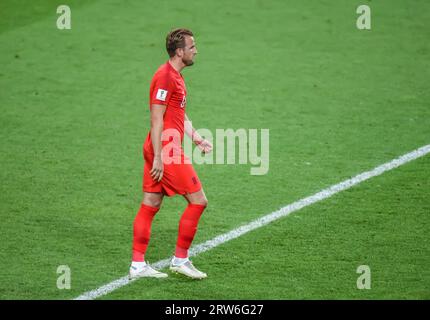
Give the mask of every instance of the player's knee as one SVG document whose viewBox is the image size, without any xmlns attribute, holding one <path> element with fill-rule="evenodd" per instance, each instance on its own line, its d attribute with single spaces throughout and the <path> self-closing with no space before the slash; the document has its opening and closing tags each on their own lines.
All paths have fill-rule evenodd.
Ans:
<svg viewBox="0 0 430 320">
<path fill-rule="evenodd" d="M 208 203 L 208 201 L 206 197 L 203 197 L 198 200 L 198 204 L 203 206 L 207 207 Z"/>
<path fill-rule="evenodd" d="M 151 200 L 149 201 L 144 201 L 144 204 L 152 207 L 159 208 L 161 205 L 161 200 Z"/>
<path fill-rule="evenodd" d="M 159 199 L 155 200 L 151 200 L 149 204 L 148 205 L 152 206 L 150 207 L 160 208 L 161 204 L 161 200 L 157 200 Z"/>
<path fill-rule="evenodd" d="M 205 198 L 199 198 L 192 201 L 188 203 L 193 204 L 204 206 L 207 207 L 208 203 L 208 200 Z"/>
<path fill-rule="evenodd" d="M 143 204 L 151 207 L 160 208 L 163 197 L 155 193 L 145 193 L 143 197 Z"/>
<path fill-rule="evenodd" d="M 194 204 L 204 206 L 206 207 L 208 205 L 208 201 L 203 191 L 200 191 L 195 193 L 187 195 L 185 197 L 189 204 Z"/>
<path fill-rule="evenodd" d="M 159 208 L 161 206 L 162 200 L 161 198 L 157 197 L 144 197 L 143 202 L 143 204 L 153 207 Z"/>
</svg>

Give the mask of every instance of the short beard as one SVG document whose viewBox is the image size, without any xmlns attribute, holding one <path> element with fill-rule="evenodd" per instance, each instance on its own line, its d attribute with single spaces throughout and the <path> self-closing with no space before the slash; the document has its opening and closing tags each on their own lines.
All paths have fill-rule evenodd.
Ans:
<svg viewBox="0 0 430 320">
<path fill-rule="evenodd" d="M 186 60 L 182 59 L 182 62 L 187 66 L 191 66 L 195 63 L 194 62 L 193 60 Z"/>
</svg>

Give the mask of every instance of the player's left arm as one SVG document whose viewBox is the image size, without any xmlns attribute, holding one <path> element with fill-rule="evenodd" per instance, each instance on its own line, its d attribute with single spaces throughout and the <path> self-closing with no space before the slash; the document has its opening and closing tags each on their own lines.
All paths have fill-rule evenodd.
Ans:
<svg viewBox="0 0 430 320">
<path fill-rule="evenodd" d="M 188 118 L 187 114 L 185 114 L 184 123 L 184 128 L 185 132 L 190 138 L 198 147 L 202 152 L 207 153 L 211 152 L 213 147 L 210 141 L 209 141 L 205 139 L 193 128 L 191 120 Z"/>
</svg>

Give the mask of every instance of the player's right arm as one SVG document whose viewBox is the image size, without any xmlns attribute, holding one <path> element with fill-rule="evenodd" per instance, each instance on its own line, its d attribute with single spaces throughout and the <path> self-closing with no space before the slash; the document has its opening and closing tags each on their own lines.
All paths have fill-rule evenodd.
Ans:
<svg viewBox="0 0 430 320">
<path fill-rule="evenodd" d="M 154 159 L 152 168 L 150 172 L 153 179 L 157 181 L 161 181 L 163 174 L 162 150 L 162 142 L 163 122 L 164 114 L 166 110 L 166 105 L 158 104 L 151 104 L 151 140 L 154 152 Z"/>
</svg>

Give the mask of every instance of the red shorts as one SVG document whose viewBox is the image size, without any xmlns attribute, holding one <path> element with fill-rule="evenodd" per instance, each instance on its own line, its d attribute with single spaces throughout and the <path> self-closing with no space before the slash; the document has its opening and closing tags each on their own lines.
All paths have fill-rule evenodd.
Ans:
<svg viewBox="0 0 430 320">
<path fill-rule="evenodd" d="M 183 195 L 189 193 L 193 193 L 201 190 L 201 183 L 192 165 L 192 164 L 182 161 L 179 163 L 164 164 L 164 170 L 162 180 L 159 182 L 155 181 L 151 176 L 150 171 L 151 171 L 154 157 L 154 153 L 144 150 L 144 158 L 145 162 L 144 166 L 143 183 L 143 192 L 153 192 L 162 193 L 168 196 L 172 196 L 176 194 Z M 188 159 L 181 149 L 181 159 Z"/>
</svg>

